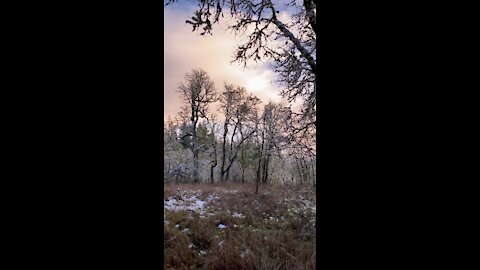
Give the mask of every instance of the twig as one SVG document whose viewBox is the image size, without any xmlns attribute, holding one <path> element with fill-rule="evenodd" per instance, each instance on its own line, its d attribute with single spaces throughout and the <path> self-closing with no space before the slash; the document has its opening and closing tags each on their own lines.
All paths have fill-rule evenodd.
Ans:
<svg viewBox="0 0 480 270">
<path fill-rule="evenodd" d="M 177 238 L 175 235 L 174 237 L 169 240 L 168 241 L 164 243 L 164 248 L 166 244 Z"/>
<path fill-rule="evenodd" d="M 291 258 L 296 259 L 295 257 L 286 251 L 281 247 L 278 248 L 283 251 L 283 252 L 291 257 Z"/>
</svg>

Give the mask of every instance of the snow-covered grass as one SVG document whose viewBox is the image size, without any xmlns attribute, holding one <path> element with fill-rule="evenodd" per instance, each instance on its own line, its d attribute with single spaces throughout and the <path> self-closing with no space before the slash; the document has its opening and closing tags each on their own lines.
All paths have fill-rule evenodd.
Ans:
<svg viewBox="0 0 480 270">
<path fill-rule="evenodd" d="M 164 202 L 164 241 L 165 269 L 315 269 L 315 215 L 316 211 L 315 194 L 311 189 L 297 190 L 274 186 L 261 186 L 259 194 L 254 194 L 254 187 L 250 185 L 207 185 L 165 185 Z"/>
<path fill-rule="evenodd" d="M 187 211 L 187 210 L 202 214 L 206 212 L 205 211 L 206 202 L 202 200 L 197 198 L 194 194 L 190 196 L 183 196 L 185 197 L 180 196 L 180 198 L 170 197 L 166 199 L 164 203 L 164 207 L 165 211 L 172 211 L 176 212 L 181 211 Z"/>
</svg>

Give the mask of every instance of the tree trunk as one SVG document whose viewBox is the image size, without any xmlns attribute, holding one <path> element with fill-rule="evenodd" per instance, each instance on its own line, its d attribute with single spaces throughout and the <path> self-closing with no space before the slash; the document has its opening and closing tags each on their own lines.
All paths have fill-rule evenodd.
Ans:
<svg viewBox="0 0 480 270">
<path fill-rule="evenodd" d="M 241 149 L 241 174 L 242 172 L 241 178 L 241 182 L 243 186 L 244 183 L 245 168 L 244 170 L 245 163 L 245 152 L 244 145 L 242 142 Z M 243 142 L 243 133 L 241 128 L 240 129 L 241 139 Z"/>
<path fill-rule="evenodd" d="M 312 167 L 312 183 L 314 189 L 316 186 L 316 179 L 315 166 L 314 166 L 315 164 L 315 163 L 311 165 Z"/>
<path fill-rule="evenodd" d="M 214 166 L 211 166 L 210 173 L 210 183 L 213 184 L 214 182 Z"/>
<path fill-rule="evenodd" d="M 242 171 L 241 180 L 242 186 L 244 184 L 245 172 L 244 168 L 242 166 L 241 171 Z"/>
<path fill-rule="evenodd" d="M 300 166 L 302 173 L 302 180 L 303 180 L 302 182 L 307 184 L 308 182 L 308 177 L 306 172 L 305 169 L 304 163 L 305 163 L 303 158 L 301 158 L 300 161 Z"/>
<path fill-rule="evenodd" d="M 212 139 L 213 157 L 213 163 L 210 169 L 210 183 L 213 184 L 214 182 L 214 169 L 217 165 L 218 164 L 217 159 L 216 142 L 214 132 L 214 128 L 212 128 Z"/>
<path fill-rule="evenodd" d="M 268 180 L 269 163 L 270 161 L 270 155 L 271 157 L 270 153 L 267 153 L 266 156 L 266 158 L 264 162 L 264 173 L 263 178 L 264 176 L 263 183 L 266 184 Z"/>
<path fill-rule="evenodd" d="M 262 142 L 261 143 L 261 147 L 259 163 L 259 170 L 261 170 L 262 174 L 258 175 L 262 178 L 259 179 L 263 179 L 262 175 L 264 172 L 264 164 L 265 162 L 264 157 L 264 153 L 265 135 L 265 131 L 266 130 L 262 129 L 262 134 L 261 138 Z M 266 123 L 265 113 L 263 119 L 264 129 L 265 127 L 265 121 Z M 262 164 L 263 162 L 263 166 L 261 166 Z"/>
<path fill-rule="evenodd" d="M 225 172 L 224 168 L 225 170 L 226 152 L 226 147 L 228 127 L 228 122 L 226 121 L 224 125 L 224 129 L 222 147 L 222 155 L 220 173 L 220 181 L 223 182 L 224 182 Z"/>
<path fill-rule="evenodd" d="M 272 23 L 276 25 L 278 28 L 284 35 L 286 37 L 294 44 L 296 48 L 300 53 L 302 57 L 306 60 L 312 71 L 316 71 L 316 61 L 311 54 L 303 45 L 293 34 L 283 23 L 276 18 L 275 11 L 273 11 L 273 14 Z"/>
<path fill-rule="evenodd" d="M 229 172 L 238 155 L 238 152 L 243 144 L 245 140 L 254 134 L 254 131 L 250 132 L 252 133 L 249 133 L 248 137 L 243 138 L 235 148 L 234 152 L 229 154 L 229 158 L 227 167 L 224 172 L 225 174 L 226 172 L 226 181 L 228 181 Z"/>
<path fill-rule="evenodd" d="M 263 153 L 263 140 L 262 143 L 259 154 L 257 170 L 256 175 L 256 192 L 254 193 L 258 194 L 258 187 L 261 180 L 262 157 Z M 263 135 L 262 136 L 263 138 Z"/>
<path fill-rule="evenodd" d="M 210 183 L 213 184 L 214 182 L 214 169 L 217 165 L 217 161 L 216 148 L 214 148 L 215 153 L 214 156 L 214 161 L 210 169 Z"/>
<path fill-rule="evenodd" d="M 229 178 L 229 170 L 227 169 L 226 171 L 225 182 L 228 182 Z"/>
<path fill-rule="evenodd" d="M 196 121 L 195 106 L 192 106 L 192 119 L 191 117 L 192 125 L 192 139 L 191 150 L 193 154 L 193 179 L 194 183 L 198 183 L 199 181 L 199 171 L 198 154 L 198 150 L 196 149 L 197 145 L 197 138 Z"/>
<path fill-rule="evenodd" d="M 194 169 L 193 173 L 194 183 L 199 183 L 200 179 L 199 174 L 199 168 L 198 153 L 199 152 L 195 151 L 194 156 Z"/>
<path fill-rule="evenodd" d="M 300 183 L 300 185 L 303 185 L 303 170 L 302 172 L 300 162 L 298 158 L 295 158 L 296 161 L 295 162 L 296 168 L 298 172 Z"/>
<path fill-rule="evenodd" d="M 310 181 L 310 177 L 308 167 L 308 165 L 304 159 L 303 161 L 303 166 L 305 174 L 305 182 L 306 184 L 310 184 L 311 183 Z"/>
<path fill-rule="evenodd" d="M 258 190 L 260 179 L 260 173 L 261 169 L 260 171 L 261 165 L 261 159 L 259 159 L 259 161 L 256 174 L 256 189 L 255 193 L 258 194 Z"/>
</svg>

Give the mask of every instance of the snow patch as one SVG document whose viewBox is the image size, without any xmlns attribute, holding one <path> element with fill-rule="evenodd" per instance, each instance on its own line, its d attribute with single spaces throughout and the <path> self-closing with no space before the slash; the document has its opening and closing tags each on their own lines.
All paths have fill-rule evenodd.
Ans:
<svg viewBox="0 0 480 270">
<path fill-rule="evenodd" d="M 209 194 L 207 198 L 208 201 L 211 202 L 218 201 L 220 199 L 218 195 L 216 194 Z"/>
<path fill-rule="evenodd" d="M 240 256 L 242 259 L 250 253 L 250 250 L 246 250 L 242 252 L 241 252 Z"/>
<path fill-rule="evenodd" d="M 232 215 L 232 217 L 237 218 L 245 218 L 246 216 L 241 213 L 236 213 L 235 211 Z"/>
<path fill-rule="evenodd" d="M 189 196 L 181 196 L 181 199 L 176 199 L 175 197 L 171 197 L 167 198 L 168 199 L 164 201 L 164 209 L 168 211 L 178 212 L 181 211 L 185 211 L 189 210 L 195 212 L 195 213 L 204 214 L 206 209 L 207 202 L 204 201 L 200 199 L 198 199 L 196 195 L 191 195 Z"/>
</svg>

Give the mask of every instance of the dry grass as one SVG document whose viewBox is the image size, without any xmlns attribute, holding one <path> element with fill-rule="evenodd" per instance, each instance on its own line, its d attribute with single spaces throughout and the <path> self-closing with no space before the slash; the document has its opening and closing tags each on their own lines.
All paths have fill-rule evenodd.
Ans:
<svg viewBox="0 0 480 270">
<path fill-rule="evenodd" d="M 293 190 L 279 186 L 262 186 L 260 194 L 254 194 L 254 186 L 245 184 L 211 185 L 186 185 L 165 185 L 165 198 L 174 197 L 182 200 L 181 192 L 196 192 L 198 198 L 205 199 L 211 194 L 218 194 L 219 200 L 208 204 L 207 212 L 204 216 L 189 211 L 171 212 L 167 211 L 165 217 L 168 222 L 165 226 L 164 233 L 164 254 L 165 258 L 164 269 L 315 269 L 315 230 L 312 224 L 312 213 L 301 204 L 307 200 L 315 203 L 314 190 Z M 240 218 L 231 216 L 234 212 L 241 213 L 246 217 Z M 226 229 L 219 229 L 218 224 L 226 225 Z"/>
</svg>

